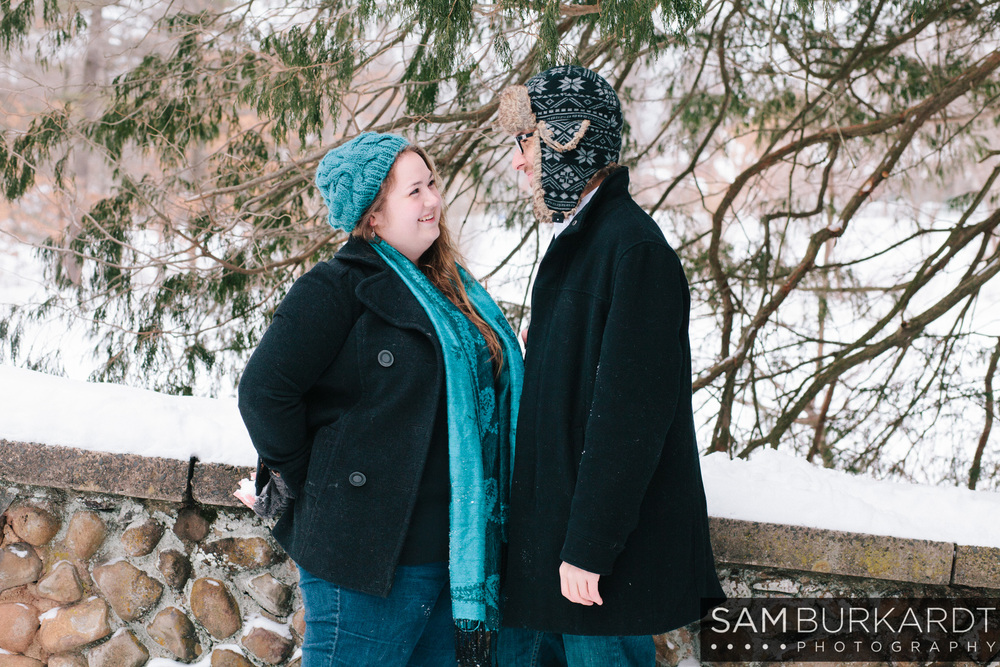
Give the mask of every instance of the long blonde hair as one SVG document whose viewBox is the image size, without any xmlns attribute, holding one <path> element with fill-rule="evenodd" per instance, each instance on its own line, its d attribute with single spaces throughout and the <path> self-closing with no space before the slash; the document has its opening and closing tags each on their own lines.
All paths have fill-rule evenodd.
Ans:
<svg viewBox="0 0 1000 667">
<path fill-rule="evenodd" d="M 499 337 L 473 307 L 457 269 L 457 265 L 468 271 L 460 254 L 452 242 L 447 222 L 443 196 L 439 224 L 439 236 L 418 260 L 417 267 L 477 328 L 485 340 L 495 369 L 499 371 L 503 361 L 503 354 Z M 395 170 L 399 157 L 405 152 L 417 153 L 431 172 L 434 182 L 440 184 L 441 180 L 432 159 L 426 151 L 418 146 L 408 144 L 397 156 L 396 161 L 383 182 L 373 201 L 363 212 L 351 235 L 373 243 L 377 234 L 370 223 L 370 215 L 381 210 L 395 182 Z"/>
</svg>

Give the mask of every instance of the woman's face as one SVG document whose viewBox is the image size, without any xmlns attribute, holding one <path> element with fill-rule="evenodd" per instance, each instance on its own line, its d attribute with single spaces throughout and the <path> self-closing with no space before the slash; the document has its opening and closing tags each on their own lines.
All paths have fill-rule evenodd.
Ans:
<svg viewBox="0 0 1000 667">
<path fill-rule="evenodd" d="M 385 204 L 380 210 L 373 213 L 370 222 L 378 236 L 416 264 L 421 255 L 430 247 L 440 234 L 439 226 L 442 200 L 430 170 L 418 154 L 408 151 L 400 154 L 392 170 L 393 185 L 387 194 Z"/>
</svg>

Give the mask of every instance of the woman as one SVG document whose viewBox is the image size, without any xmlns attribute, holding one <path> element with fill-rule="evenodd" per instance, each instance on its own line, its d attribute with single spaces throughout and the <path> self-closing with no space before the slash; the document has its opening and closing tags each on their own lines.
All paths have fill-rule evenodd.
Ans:
<svg viewBox="0 0 1000 667">
<path fill-rule="evenodd" d="M 291 498 L 272 532 L 298 566 L 306 614 L 303 667 L 489 664 L 493 630 L 499 627 L 497 604 L 500 557 L 522 369 L 519 345 L 499 308 L 461 266 L 447 230 L 436 171 L 428 154 L 395 135 L 366 133 L 329 152 L 318 166 L 316 182 L 329 210 L 328 222 L 351 236 L 331 260 L 319 263 L 292 286 L 249 362 L 239 385 L 239 407 L 261 462 L 255 484 L 260 495 L 269 478 Z"/>
</svg>

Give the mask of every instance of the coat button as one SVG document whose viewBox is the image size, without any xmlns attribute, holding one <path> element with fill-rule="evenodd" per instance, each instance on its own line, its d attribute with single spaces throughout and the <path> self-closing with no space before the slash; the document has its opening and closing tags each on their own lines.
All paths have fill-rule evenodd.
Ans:
<svg viewBox="0 0 1000 667">
<path fill-rule="evenodd" d="M 359 487 L 363 486 L 367 480 L 366 476 L 360 472 L 352 472 L 349 476 L 349 482 L 352 486 Z"/>
<path fill-rule="evenodd" d="M 378 353 L 377 360 L 380 365 L 387 368 L 391 366 L 394 362 L 394 356 L 389 350 L 383 350 Z"/>
</svg>

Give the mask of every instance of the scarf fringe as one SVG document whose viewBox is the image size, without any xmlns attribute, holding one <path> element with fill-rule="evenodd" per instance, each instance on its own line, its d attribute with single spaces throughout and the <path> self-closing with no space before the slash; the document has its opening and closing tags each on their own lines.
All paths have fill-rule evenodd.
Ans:
<svg viewBox="0 0 1000 667">
<path fill-rule="evenodd" d="M 483 623 L 456 622 L 456 649 L 457 667 L 497 667 L 497 657 L 496 644 L 498 637 L 498 631 L 487 630 Z"/>
</svg>

